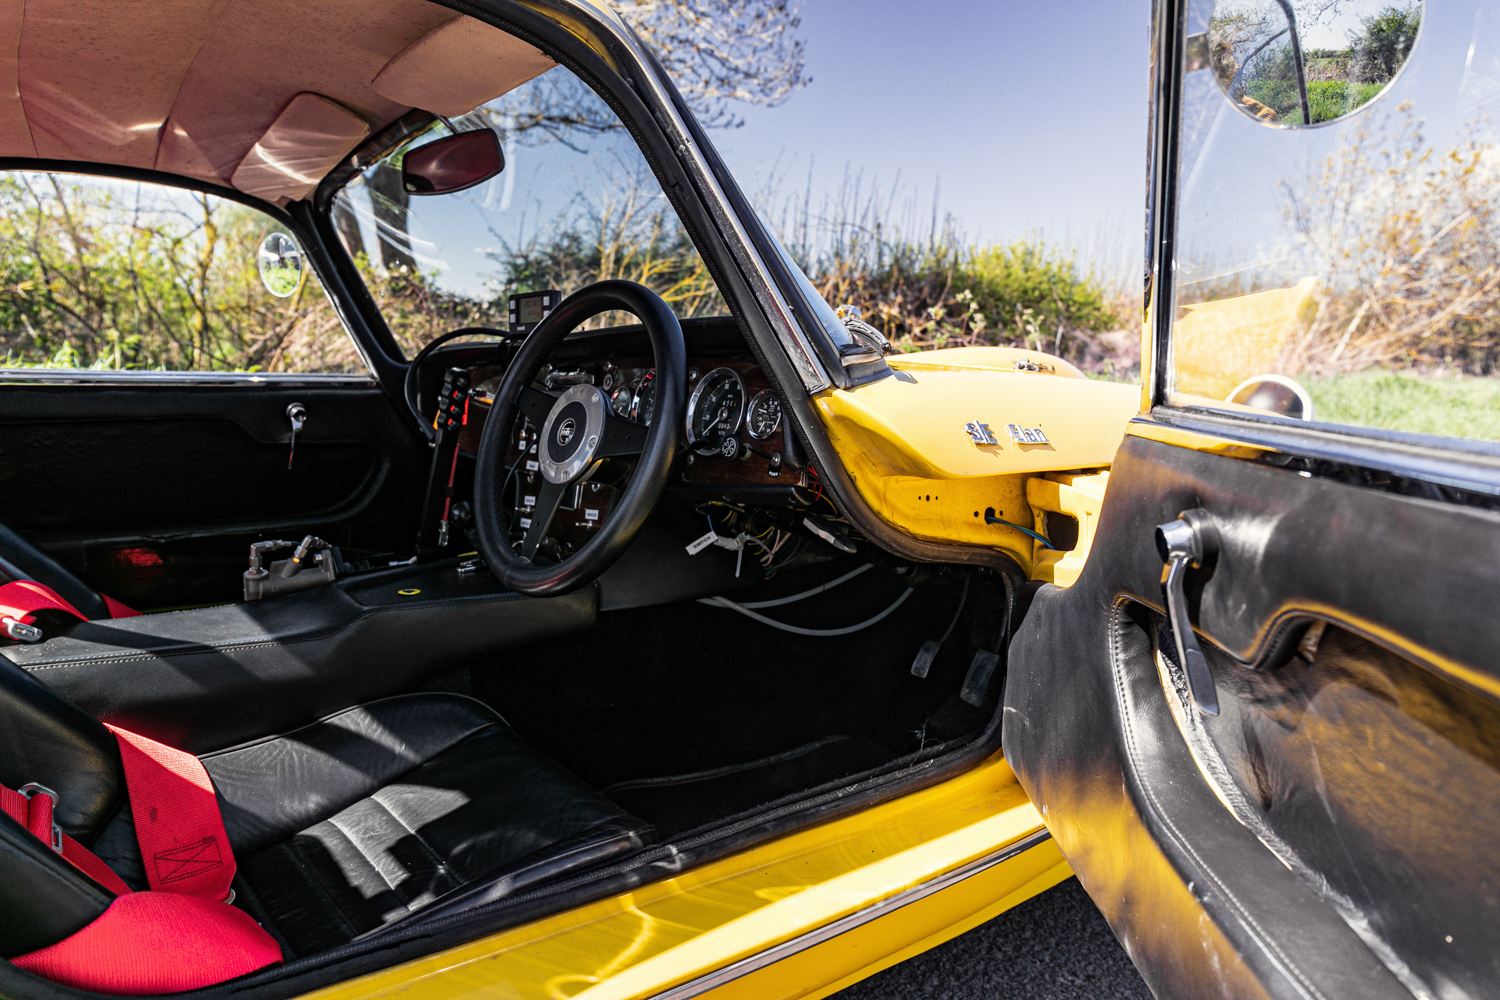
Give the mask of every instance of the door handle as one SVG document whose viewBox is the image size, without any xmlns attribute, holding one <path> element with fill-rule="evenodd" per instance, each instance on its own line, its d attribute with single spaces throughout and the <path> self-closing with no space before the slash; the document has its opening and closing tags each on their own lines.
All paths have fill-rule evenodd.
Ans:
<svg viewBox="0 0 1500 1000">
<path fill-rule="evenodd" d="M 1219 538 L 1211 514 L 1200 509 L 1183 512 L 1177 520 L 1158 526 L 1155 530 L 1156 545 L 1164 563 L 1161 576 L 1161 585 L 1178 657 L 1187 676 L 1190 692 L 1199 711 L 1204 715 L 1215 716 L 1219 714 L 1218 700 L 1211 672 L 1192 628 L 1183 582 L 1188 569 L 1210 565 L 1218 554 Z"/>
<path fill-rule="evenodd" d="M 287 469 L 292 470 L 298 434 L 302 431 L 307 419 L 307 409 L 301 402 L 293 402 L 286 408 L 286 415 L 291 425 L 291 437 Z"/>
</svg>

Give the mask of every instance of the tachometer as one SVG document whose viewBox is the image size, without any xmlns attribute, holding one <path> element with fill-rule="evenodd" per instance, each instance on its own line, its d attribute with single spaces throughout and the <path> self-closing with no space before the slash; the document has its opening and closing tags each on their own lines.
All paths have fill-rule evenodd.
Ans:
<svg viewBox="0 0 1500 1000">
<path fill-rule="evenodd" d="M 711 371 L 704 375 L 692 392 L 687 409 L 687 441 L 699 454 L 708 455 L 718 452 L 725 438 L 739 431 L 744 415 L 747 392 L 738 373 L 731 368 L 723 367 Z"/>
<path fill-rule="evenodd" d="M 764 440 L 775 432 L 781 422 L 782 412 L 778 398 L 769 390 L 762 390 L 752 397 L 747 406 L 745 422 L 747 432 L 753 439 Z"/>
<path fill-rule="evenodd" d="M 634 391 L 628 415 L 630 419 L 647 426 L 651 424 L 654 413 L 654 399 L 656 370 L 652 369 L 644 375 Z"/>
</svg>

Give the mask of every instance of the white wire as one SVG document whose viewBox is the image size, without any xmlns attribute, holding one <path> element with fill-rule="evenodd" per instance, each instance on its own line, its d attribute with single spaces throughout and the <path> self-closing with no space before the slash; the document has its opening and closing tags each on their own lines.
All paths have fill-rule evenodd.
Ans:
<svg viewBox="0 0 1500 1000">
<path fill-rule="evenodd" d="M 752 609 L 758 609 L 778 606 L 793 603 L 829 590 L 851 579 L 872 568 L 872 564 L 864 564 L 850 572 L 815 588 L 785 597 L 763 601 L 740 603 L 738 607 Z M 699 603 L 721 606 L 720 602 L 727 600 L 721 597 L 699 599 Z"/>
<path fill-rule="evenodd" d="M 801 635 L 816 637 L 832 637 L 850 634 L 874 625 L 893 613 L 914 591 L 915 587 L 910 587 L 887 608 L 873 617 L 863 622 L 842 628 L 821 630 L 804 628 L 777 621 L 761 615 L 744 606 L 721 597 L 701 601 L 736 611 L 753 619 L 781 630 Z"/>
</svg>

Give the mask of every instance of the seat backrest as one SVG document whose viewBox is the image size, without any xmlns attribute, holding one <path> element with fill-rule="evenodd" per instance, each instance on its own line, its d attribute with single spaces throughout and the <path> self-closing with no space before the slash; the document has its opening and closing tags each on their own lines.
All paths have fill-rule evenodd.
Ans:
<svg viewBox="0 0 1500 1000">
<path fill-rule="evenodd" d="M 100 722 L 56 694 L 4 657 L 0 657 L 0 783 L 14 790 L 33 782 L 59 793 L 54 820 L 69 835 L 87 846 L 125 801 L 124 775 L 116 739 Z M 96 884 L 9 816 L 0 812 L 0 957 L 15 957 L 59 941 L 96 919 L 114 900 L 113 894 Z"/>
<path fill-rule="evenodd" d="M 13 579 L 33 580 L 50 588 L 91 620 L 111 618 L 111 613 L 102 595 L 41 550 L 4 525 L 0 523 L 0 572 Z"/>
<path fill-rule="evenodd" d="M 124 776 L 118 746 L 113 734 L 100 722 L 60 696 L 6 658 L 0 656 L 0 783 L 14 790 L 34 781 L 58 793 L 59 799 L 54 818 L 65 833 L 87 846 L 124 800 Z"/>
</svg>

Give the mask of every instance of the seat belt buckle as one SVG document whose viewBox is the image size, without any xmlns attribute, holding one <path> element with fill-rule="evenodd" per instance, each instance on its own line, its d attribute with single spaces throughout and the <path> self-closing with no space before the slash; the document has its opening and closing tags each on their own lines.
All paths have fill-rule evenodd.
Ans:
<svg viewBox="0 0 1500 1000">
<path fill-rule="evenodd" d="M 24 623 L 13 617 L 6 616 L 0 619 L 0 624 L 3 624 L 5 633 L 11 639 L 29 643 L 41 642 L 43 638 L 42 630 L 32 625 Z"/>
<path fill-rule="evenodd" d="M 42 785 L 33 782 L 22 786 L 16 791 L 31 803 L 35 796 L 40 795 L 50 801 L 47 810 L 46 820 L 50 828 L 50 840 L 44 837 L 53 851 L 60 855 L 64 853 L 63 833 L 55 820 L 55 811 L 59 801 L 59 795 L 54 791 Z M 28 805 L 28 820 L 30 819 L 30 811 L 36 805 Z M 33 825 L 28 821 L 28 827 Z"/>
</svg>

